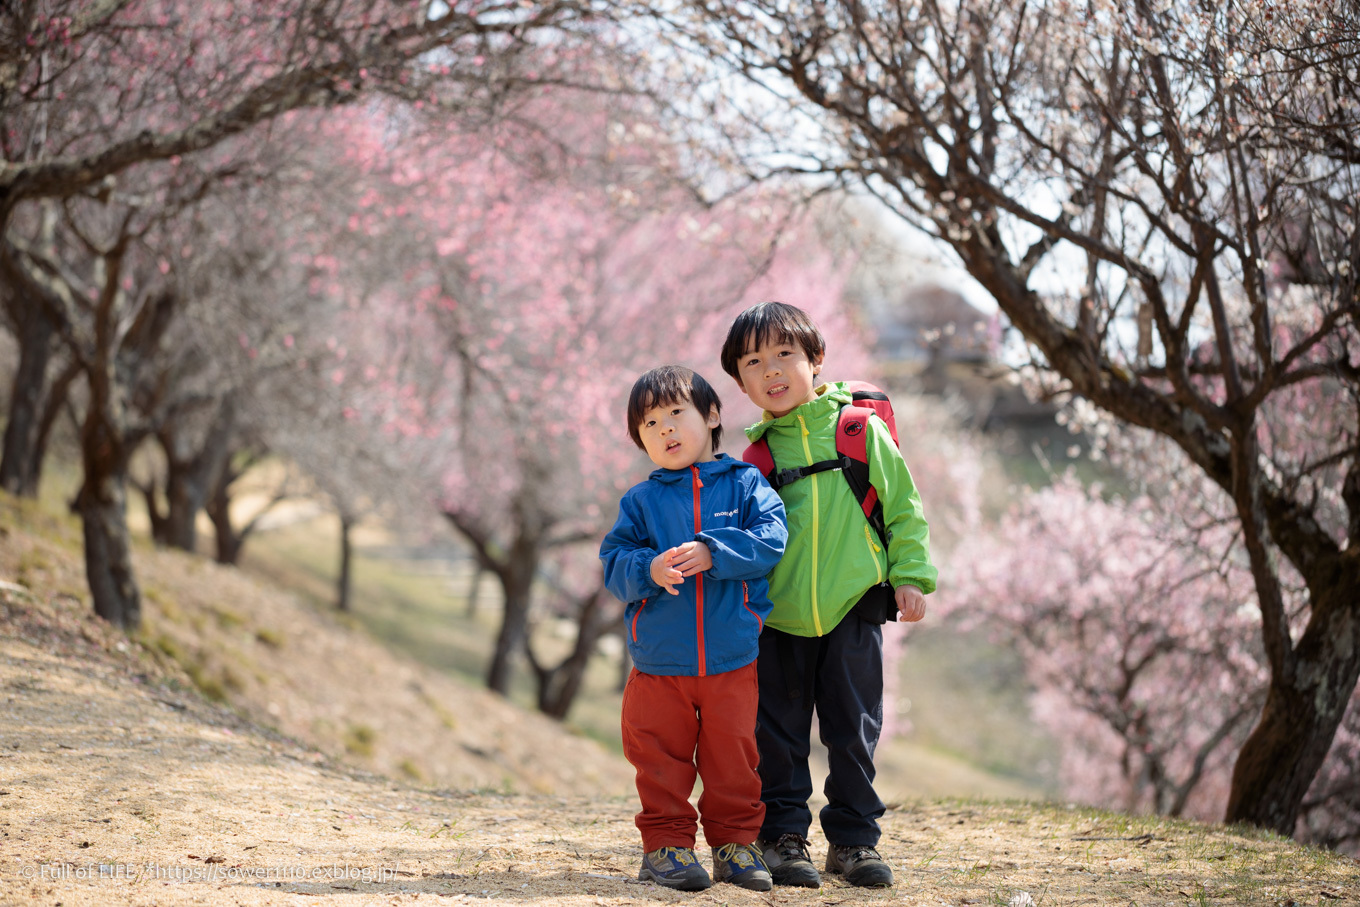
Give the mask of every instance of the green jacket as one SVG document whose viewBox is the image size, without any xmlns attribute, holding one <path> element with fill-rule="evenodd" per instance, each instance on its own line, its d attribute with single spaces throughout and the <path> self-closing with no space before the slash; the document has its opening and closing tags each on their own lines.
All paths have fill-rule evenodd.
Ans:
<svg viewBox="0 0 1360 907">
<path fill-rule="evenodd" d="M 871 484 L 878 491 L 891 539 L 886 553 L 840 471 L 824 471 L 794 481 L 779 491 L 787 512 L 789 536 L 785 553 L 768 578 L 773 608 L 766 625 L 794 635 L 811 637 L 829 634 L 869 588 L 887 579 L 895 588 L 909 583 L 928 593 L 935 589 L 937 572 L 929 557 L 929 532 L 919 496 L 908 469 L 885 424 L 875 416 L 870 418 L 868 448 Z M 745 431 L 751 442 L 764 436 L 779 470 L 836 458 L 835 437 L 840 407 L 852 398 L 840 383 L 818 386 L 818 397 L 780 418 L 767 418 Z"/>
</svg>

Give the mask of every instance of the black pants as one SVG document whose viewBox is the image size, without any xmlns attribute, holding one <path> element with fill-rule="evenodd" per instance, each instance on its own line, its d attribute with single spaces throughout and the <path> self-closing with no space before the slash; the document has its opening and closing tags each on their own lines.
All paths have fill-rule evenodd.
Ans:
<svg viewBox="0 0 1360 907">
<path fill-rule="evenodd" d="M 875 773 L 873 757 L 882 726 L 883 690 L 882 627 L 865 621 L 851 613 L 824 637 L 798 637 L 768 627 L 761 633 L 758 672 L 760 686 L 757 733 L 765 817 L 760 837 L 771 841 L 788 832 L 806 836 L 812 820 L 808 802 L 813 790 L 808 761 L 811 748 L 811 723 L 815 705 L 821 740 L 829 753 L 829 773 L 824 790 L 828 803 L 819 814 L 823 832 L 830 844 L 877 846 L 881 833 L 878 821 L 886 807 L 873 788 Z"/>
</svg>

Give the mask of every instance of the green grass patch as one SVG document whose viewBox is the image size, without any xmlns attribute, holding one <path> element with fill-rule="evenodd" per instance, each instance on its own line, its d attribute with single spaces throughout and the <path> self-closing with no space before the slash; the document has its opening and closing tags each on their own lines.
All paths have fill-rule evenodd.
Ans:
<svg viewBox="0 0 1360 907">
<path fill-rule="evenodd" d="M 415 762 L 409 758 L 405 758 L 399 763 L 398 768 L 402 775 L 409 779 L 418 783 L 427 783 L 427 779 L 425 774 Z"/>
<path fill-rule="evenodd" d="M 360 724 L 348 726 L 343 736 L 343 743 L 348 753 L 364 758 L 371 758 L 374 753 L 374 749 L 377 738 L 376 731 L 366 725 Z"/>
<path fill-rule="evenodd" d="M 268 628 L 258 628 L 255 632 L 255 639 L 261 643 L 272 648 L 279 649 L 284 646 L 285 638 L 282 632 Z"/>
<path fill-rule="evenodd" d="M 499 586 L 493 576 L 484 575 L 479 586 L 479 607 L 470 612 L 467 603 L 472 578 L 465 562 L 451 571 L 446 563 L 370 556 L 359 546 L 353 563 L 351 612 L 343 615 L 334 608 L 338 566 L 339 539 L 336 521 L 328 516 L 278 529 L 247 543 L 242 568 L 299 593 L 314 606 L 362 629 L 401 655 L 475 685 L 483 685 L 499 627 Z M 618 661 L 598 655 L 589 667 L 581 693 L 566 723 L 567 728 L 597 740 L 615 751 L 621 751 L 619 723 Z M 556 635 L 546 623 L 535 636 L 535 650 L 550 662 L 564 657 L 571 642 Z M 536 690 L 530 672 L 521 666 L 512 683 L 510 699 L 528 710 L 536 707 Z"/>
<path fill-rule="evenodd" d="M 163 634 L 157 634 L 151 642 L 152 648 L 176 662 L 181 662 L 183 659 L 183 653 L 178 643 L 172 638 Z"/>
<path fill-rule="evenodd" d="M 232 630 L 242 627 L 245 623 L 245 618 L 228 608 L 218 605 L 212 607 L 211 610 L 220 628 L 227 630 Z"/>
<path fill-rule="evenodd" d="M 190 661 L 182 666 L 194 685 L 206 699 L 221 703 L 227 701 L 227 687 L 224 682 L 213 676 L 202 662 Z"/>
</svg>

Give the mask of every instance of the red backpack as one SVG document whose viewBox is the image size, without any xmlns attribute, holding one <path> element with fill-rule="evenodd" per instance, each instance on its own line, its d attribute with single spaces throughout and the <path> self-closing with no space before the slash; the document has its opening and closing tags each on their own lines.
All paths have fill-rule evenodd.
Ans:
<svg viewBox="0 0 1360 907">
<path fill-rule="evenodd" d="M 877 492 L 870 483 L 867 449 L 868 417 L 875 414 L 887 425 L 894 443 L 899 443 L 893 407 L 886 393 L 871 383 L 860 381 L 844 382 L 845 389 L 851 392 L 852 400 L 840 408 L 836 433 L 837 459 L 818 462 L 811 465 L 778 470 L 768 444 L 763 437 L 747 447 L 742 456 L 743 460 L 757 466 L 776 491 L 802 477 L 833 469 L 840 469 L 870 523 L 886 549 L 888 537 L 881 504 Z"/>
</svg>

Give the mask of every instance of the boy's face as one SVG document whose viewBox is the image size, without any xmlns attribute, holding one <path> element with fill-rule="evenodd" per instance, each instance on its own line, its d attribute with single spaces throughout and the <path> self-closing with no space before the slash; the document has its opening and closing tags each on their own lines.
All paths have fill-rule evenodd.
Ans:
<svg viewBox="0 0 1360 907">
<path fill-rule="evenodd" d="M 711 431 L 720 424 L 720 417 L 715 409 L 706 414 L 701 414 L 691 401 L 685 400 L 655 406 L 645 411 L 638 427 L 638 432 L 648 456 L 657 466 L 675 470 L 685 469 L 697 462 L 713 461 L 714 457 Z"/>
<path fill-rule="evenodd" d="M 758 348 L 746 350 L 739 360 L 737 382 L 742 391 L 756 404 L 776 417 L 785 415 L 804 403 L 815 399 L 816 377 L 821 370 L 822 358 L 810 359 L 800 344 L 778 341 L 767 341 Z"/>
</svg>

